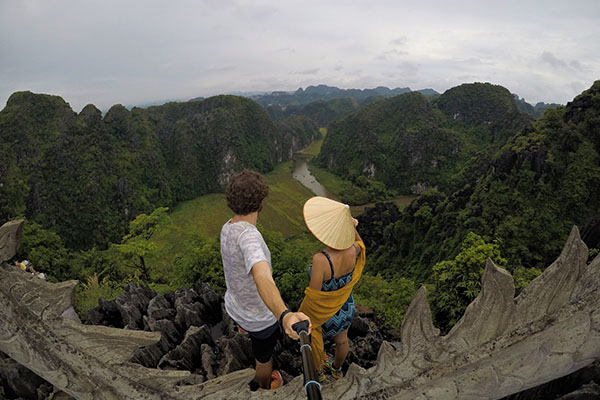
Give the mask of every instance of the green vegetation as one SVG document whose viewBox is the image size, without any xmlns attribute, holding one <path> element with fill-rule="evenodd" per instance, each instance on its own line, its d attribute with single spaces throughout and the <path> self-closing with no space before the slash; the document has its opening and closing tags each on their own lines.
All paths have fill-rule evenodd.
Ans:
<svg viewBox="0 0 600 400">
<path fill-rule="evenodd" d="M 105 277 L 101 281 L 98 276 L 95 274 L 87 278 L 87 283 L 82 283 L 76 287 L 75 308 L 81 317 L 85 317 L 88 311 L 93 308 L 98 306 L 98 302 L 101 297 L 108 301 L 113 300 L 123 293 L 123 288 L 118 284 Z"/>
<path fill-rule="evenodd" d="M 209 194 L 181 203 L 175 207 L 169 215 L 169 222 L 160 226 L 149 240 L 154 244 L 154 250 L 149 253 L 146 258 L 147 263 L 157 276 L 166 277 L 170 269 L 177 264 L 177 256 L 184 254 L 197 247 L 192 243 L 188 245 L 189 240 L 200 242 L 213 240 L 218 237 L 222 224 L 230 218 L 231 214 L 228 208 L 223 194 Z"/>
<path fill-rule="evenodd" d="M 323 127 L 322 126 L 319 130 L 322 136 L 322 138 L 314 141 L 307 147 L 299 152 L 306 156 L 308 160 L 310 160 L 317 156 L 320 152 L 323 142 L 324 139 L 327 133 L 327 128 Z"/>
<path fill-rule="evenodd" d="M 293 93 L 283 92 L 275 92 L 255 97 L 255 100 L 260 104 L 266 107 L 270 105 L 276 105 L 285 107 L 293 105 L 306 105 L 314 102 L 331 100 L 344 102 L 352 100 L 361 104 L 370 103 L 373 98 L 378 99 L 388 97 L 396 96 L 403 93 L 409 92 L 410 88 L 400 88 L 390 89 L 386 87 L 379 87 L 372 89 L 338 89 L 340 88 L 324 85 L 309 86 L 304 89 L 300 88 Z"/>
<path fill-rule="evenodd" d="M 167 212 L 168 208 L 164 207 L 160 207 L 153 211 L 151 215 L 141 214 L 136 217 L 129 225 L 129 233 L 123 237 L 121 244 L 114 245 L 126 261 L 128 267 L 135 269 L 134 276 L 147 283 L 150 279 L 150 271 L 145 261 L 145 257 L 151 252 L 156 249 L 156 244 L 149 240 L 161 222 L 168 218 Z"/>
<path fill-rule="evenodd" d="M 292 105 L 282 106 L 279 104 L 270 104 L 264 108 L 274 120 L 284 120 L 297 116 L 303 116 L 313 121 L 319 126 L 326 127 L 332 122 L 347 116 L 355 112 L 359 109 L 359 104 L 355 99 L 347 97 L 348 98 L 336 98 L 328 100 L 319 100 L 303 105 Z"/>
<path fill-rule="evenodd" d="M 430 280 L 435 289 L 431 295 L 430 300 L 437 326 L 445 330 L 454 325 L 463 314 L 466 308 L 478 295 L 481 287 L 481 279 L 488 257 L 498 266 L 503 268 L 506 264 L 506 260 L 500 257 L 499 246 L 495 244 L 488 244 L 478 235 L 470 232 L 461 245 L 460 251 L 452 261 L 445 261 L 437 263 L 433 268 L 433 272 Z"/>
<path fill-rule="evenodd" d="M 504 88 L 487 84 L 470 84 L 451 89 L 431 103 L 424 95 L 414 92 L 375 102 L 343 120 L 331 124 L 319 156 L 316 161 L 319 166 L 352 182 L 359 190 L 350 189 L 358 203 L 366 196 L 380 196 L 381 188 L 377 182 L 385 183 L 385 190 L 394 189 L 404 194 L 419 193 L 425 188 L 437 187 L 443 190 L 449 190 L 455 187 L 459 180 L 461 171 L 472 163 L 475 154 L 481 157 L 503 145 L 508 138 L 530 122 L 531 118 L 519 111 L 511 94 Z M 371 184 L 366 185 L 359 180 L 369 178 Z"/>
<path fill-rule="evenodd" d="M 396 199 L 396 203 L 376 203 L 359 216 L 359 230 L 367 245 L 368 261 L 365 274 L 355 291 L 357 302 L 373 308 L 380 324 L 396 333 L 414 291 L 422 283 L 432 288 L 430 300 L 438 326 L 447 332 L 477 293 L 487 256 L 514 274 L 516 289 L 524 287 L 557 257 L 573 224 L 583 226 L 600 214 L 600 80 L 566 106 L 548 110 L 535 122 L 519 113 L 503 89 L 487 84 L 462 85 L 432 101 L 416 93 L 378 101 L 319 132 L 308 118 L 296 115 L 273 124 L 263 110 L 250 100 L 227 96 L 182 104 L 173 103 L 144 110 L 115 106 L 104 116 L 90 104 L 77 116 L 61 98 L 24 92 L 13 95 L 0 115 L 0 218 L 27 217 L 19 259 L 29 259 L 37 270 L 49 274 L 51 280 L 78 279 L 85 283 L 77 292 L 77 308 L 82 315 L 102 297 L 113 298 L 127 282 L 144 280 L 160 291 L 206 281 L 222 293 L 224 284 L 218 236 L 222 225 L 231 215 L 224 198 L 218 182 L 243 165 L 264 172 L 271 191 L 259 218 L 259 227 L 272 252 L 274 277 L 286 301 L 293 308 L 303 296 L 308 262 L 321 245 L 307 232 L 302 219 L 302 204 L 313 194 L 291 177 L 292 162 L 283 162 L 295 148 L 323 136 L 304 151 L 307 158 L 314 157 L 310 172 L 342 201 L 361 204 L 383 199 Z M 419 183 L 424 191 L 417 197 L 397 197 Z M 600 243 L 589 243 L 591 257 L 596 256 Z"/>
<path fill-rule="evenodd" d="M 399 337 L 399 330 L 402 320 L 416 290 L 414 282 L 401 276 L 390 280 L 386 279 L 379 275 L 373 276 L 368 274 L 364 274 L 354 290 L 355 301 L 359 304 L 365 305 L 373 309 L 380 324 L 384 328 L 391 330 L 393 334 Z"/>
<path fill-rule="evenodd" d="M 311 173 L 323 186 L 327 187 L 329 192 L 337 199 L 343 202 L 354 206 L 355 210 L 363 209 L 366 204 L 372 202 L 390 199 L 396 196 L 396 192 L 389 190 L 380 182 L 365 178 L 364 176 L 353 176 L 345 179 L 322 168 L 312 160 L 319 155 L 324 139 L 315 142 L 301 152 L 307 159 L 310 164 L 310 169 Z M 320 128 L 324 138 L 328 135 L 326 128 Z"/>
<path fill-rule="evenodd" d="M 458 190 L 450 194 L 434 190 L 424 193 L 392 219 L 388 216 L 373 214 L 361 220 L 361 225 L 377 227 L 364 233 L 363 238 L 373 244 L 370 256 L 369 271 L 376 271 L 387 279 L 403 276 L 418 283 L 432 283 L 436 288 L 431 300 L 441 327 L 450 327 L 461 314 L 463 307 L 478 293 L 479 273 L 485 264 L 484 253 L 514 273 L 516 288 L 522 288 L 557 258 L 573 225 L 583 226 L 600 214 L 600 141 L 597 133 L 600 126 L 600 80 L 565 107 L 549 110 L 538 120 L 513 137 L 486 163 L 476 163 L 459 174 Z M 597 243 L 589 243 L 589 247 L 597 247 Z"/>
<path fill-rule="evenodd" d="M 78 116 L 60 97 L 21 92 L 12 94 L 0 116 L 0 219 L 6 220 L 24 216 L 59 235 L 67 248 L 77 250 L 108 247 L 109 243 L 117 243 L 128 231 L 128 223 L 139 214 L 149 214 L 158 207 L 171 207 L 204 194 L 221 191 L 230 173 L 247 166 L 263 173 L 270 172 L 279 161 L 288 159 L 292 150 L 306 146 L 320 135 L 315 124 L 307 119 L 297 118 L 279 125 L 274 124 L 262 107 L 249 99 L 233 96 L 218 96 L 198 102 L 172 103 L 146 109 L 135 108 L 130 111 L 120 105 L 112 106 L 103 119 L 100 111 L 92 105 L 86 106 Z"/>
</svg>

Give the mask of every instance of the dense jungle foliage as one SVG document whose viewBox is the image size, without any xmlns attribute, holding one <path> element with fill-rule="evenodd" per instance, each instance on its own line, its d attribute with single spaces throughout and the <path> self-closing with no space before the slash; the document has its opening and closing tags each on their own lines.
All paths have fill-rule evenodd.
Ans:
<svg viewBox="0 0 600 400">
<path fill-rule="evenodd" d="M 319 100 L 303 105 L 293 105 L 283 106 L 279 104 L 271 104 L 265 107 L 270 116 L 275 120 L 279 120 L 289 116 L 300 115 L 306 116 L 316 123 L 320 127 L 326 127 L 332 122 L 347 116 L 355 112 L 359 109 L 359 104 L 354 98 L 347 97 L 345 98 L 339 98 L 328 100 Z"/>
<path fill-rule="evenodd" d="M 600 81 L 565 106 L 549 110 L 537 121 L 520 111 L 514 97 L 506 89 L 488 84 L 461 85 L 432 100 L 416 92 L 377 101 L 331 124 L 317 160 L 324 175 L 334 172 L 343 178 L 339 193 L 345 202 L 360 204 L 412 191 L 421 195 L 402 211 L 393 203 L 376 203 L 357 218 L 368 256 L 366 273 L 354 291 L 358 303 L 373 308 L 382 327 L 396 333 L 415 290 L 424 283 L 438 327 L 447 332 L 479 292 L 479 283 L 487 257 L 513 273 L 517 288 L 525 286 L 557 257 L 573 225 L 578 225 L 593 255 L 600 244 Z M 60 97 L 23 92 L 14 94 L 0 114 L 0 217 L 5 220 L 20 216 L 28 217 L 18 258 L 31 260 L 37 270 L 49 273 L 52 280 L 80 279 L 79 312 L 96 305 L 98 297 L 115 297 L 126 282 L 145 281 L 159 292 L 207 281 L 219 292 L 225 290 L 218 239 L 188 232 L 172 255 L 172 268 L 155 270 L 149 261 L 161 242 L 153 240 L 163 227 L 179 227 L 169 209 L 203 194 L 218 191 L 231 172 L 246 166 L 265 173 L 320 136 L 314 117 L 329 115 L 337 101 L 314 103 L 314 114 L 291 113 L 273 122 L 265 110 L 251 100 L 231 96 L 131 110 L 116 105 L 104 116 L 91 104 L 76 115 Z M 259 226 L 272 252 L 274 277 L 285 301 L 293 307 L 300 300 L 307 283 L 306 263 L 321 246 L 300 233 L 283 234 Z M 274 187 L 276 210 L 267 210 L 271 218 L 291 219 L 286 197 L 297 189 Z M 295 213 L 299 201 L 307 195 L 295 193 Z"/>
<path fill-rule="evenodd" d="M 234 171 L 247 167 L 263 172 L 271 171 L 277 163 L 289 159 L 295 151 L 304 147 L 320 136 L 317 126 L 311 121 L 297 117 L 274 124 L 262 107 L 245 97 L 219 96 L 197 102 L 171 103 L 146 109 L 135 108 L 130 111 L 120 105 L 113 106 L 103 118 L 96 106 L 88 105 L 77 115 L 61 97 L 20 92 L 12 95 L 0 115 L 0 219 L 4 221 L 22 216 L 58 234 L 69 249 L 88 249 L 94 246 L 104 248 L 110 243 L 118 242 L 127 232 L 128 222 L 141 213 L 150 213 L 158 207 L 168 207 L 203 194 L 222 190 L 223 185 Z"/>
<path fill-rule="evenodd" d="M 488 160 L 482 160 L 461 172 L 462 188 L 453 192 L 429 190 L 399 213 L 391 203 L 370 209 L 360 218 L 365 238 L 372 248 L 368 270 L 388 278 L 403 276 L 418 282 L 428 282 L 435 286 L 433 305 L 441 325 L 454 323 L 460 314 L 454 308 L 458 303 L 466 304 L 476 296 L 484 262 L 478 262 L 476 267 L 466 259 L 484 253 L 512 272 L 519 287 L 535 277 L 558 256 L 573 225 L 577 225 L 584 232 L 583 239 L 591 249 L 600 247 L 597 222 L 600 215 L 600 80 L 594 85 L 563 107 L 547 111 L 543 117 L 531 124 L 514 136 Z M 461 292 L 452 294 L 459 287 Z"/>
<path fill-rule="evenodd" d="M 474 157 L 488 158 L 493 151 L 503 145 L 509 137 L 531 122 L 532 118 L 519 111 L 512 95 L 505 88 L 489 84 L 478 83 L 462 85 L 449 90 L 432 102 L 418 92 L 408 93 L 368 105 L 355 114 L 330 126 L 317 161 L 320 166 L 349 179 L 362 175 L 384 183 L 389 189 L 396 189 L 403 193 L 420 193 L 434 187 L 444 191 L 452 190 L 457 183 L 459 171 L 471 163 Z"/>
</svg>

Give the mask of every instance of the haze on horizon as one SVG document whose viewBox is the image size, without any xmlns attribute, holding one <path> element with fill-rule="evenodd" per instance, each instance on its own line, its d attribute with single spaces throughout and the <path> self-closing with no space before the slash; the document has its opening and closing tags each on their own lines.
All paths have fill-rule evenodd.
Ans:
<svg viewBox="0 0 600 400">
<path fill-rule="evenodd" d="M 414 90 L 432 88 L 441 93 L 462 83 L 489 82 L 503 86 L 534 104 L 539 101 L 565 104 L 600 77 L 600 4 L 597 0 L 551 1 L 495 1 L 457 0 L 452 2 L 375 0 L 347 2 L 342 0 L 291 2 L 265 0 L 245 2 L 235 0 L 123 1 L 28 0 L 18 1 L 0 0 L 0 108 L 14 91 L 26 90 L 62 96 L 78 112 L 89 102 L 104 110 L 115 104 L 136 105 L 236 92 L 292 90 L 312 85 L 325 84 L 342 88 L 409 87 Z"/>
</svg>

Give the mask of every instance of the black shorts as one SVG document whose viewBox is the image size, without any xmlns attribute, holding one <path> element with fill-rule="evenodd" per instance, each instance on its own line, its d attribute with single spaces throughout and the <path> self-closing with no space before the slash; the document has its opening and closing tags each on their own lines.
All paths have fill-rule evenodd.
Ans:
<svg viewBox="0 0 600 400">
<path fill-rule="evenodd" d="M 256 360 L 261 363 L 266 363 L 270 361 L 277 341 L 281 336 L 281 330 L 279 324 L 275 322 L 275 324 L 265 329 L 258 332 L 248 332 L 249 336 L 250 336 L 253 354 Z"/>
</svg>

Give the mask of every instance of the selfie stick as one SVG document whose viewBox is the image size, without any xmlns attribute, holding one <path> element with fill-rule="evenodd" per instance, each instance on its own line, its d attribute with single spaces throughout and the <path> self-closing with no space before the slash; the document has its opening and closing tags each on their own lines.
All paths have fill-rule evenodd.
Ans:
<svg viewBox="0 0 600 400">
<path fill-rule="evenodd" d="M 304 390 L 309 400 L 322 400 L 321 389 L 321 385 L 318 381 L 310 344 L 308 333 L 309 322 L 306 320 L 299 322 L 292 325 L 292 328 L 299 334 L 301 346 L 300 349 L 302 357 L 304 376 Z"/>
</svg>

